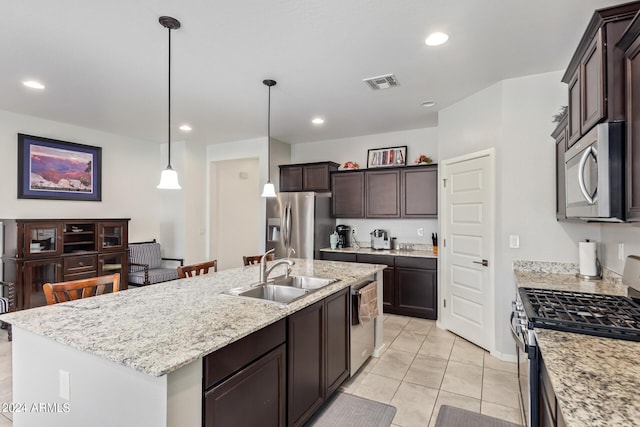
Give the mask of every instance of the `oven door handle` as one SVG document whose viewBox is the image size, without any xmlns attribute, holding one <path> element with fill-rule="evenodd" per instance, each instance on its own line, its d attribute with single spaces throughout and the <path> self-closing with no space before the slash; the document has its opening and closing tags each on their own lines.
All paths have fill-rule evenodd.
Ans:
<svg viewBox="0 0 640 427">
<path fill-rule="evenodd" d="M 510 324 L 511 332 L 516 342 L 517 346 L 523 350 L 526 354 L 528 351 L 528 347 L 523 338 L 521 334 L 521 329 L 520 325 L 515 325 L 514 322 L 515 312 L 512 311 L 510 317 Z"/>
</svg>

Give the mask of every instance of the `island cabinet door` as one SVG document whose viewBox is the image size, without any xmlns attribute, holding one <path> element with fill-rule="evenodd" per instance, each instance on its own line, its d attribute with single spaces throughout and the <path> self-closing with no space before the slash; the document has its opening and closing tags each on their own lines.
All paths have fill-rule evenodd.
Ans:
<svg viewBox="0 0 640 427">
<path fill-rule="evenodd" d="M 350 335 L 350 324 L 349 320 L 350 298 L 349 288 L 347 288 L 330 296 L 325 299 L 326 307 L 326 398 L 328 398 L 342 383 L 349 375 Z"/>
<path fill-rule="evenodd" d="M 267 427 L 286 427 L 286 394 L 285 390 L 286 352 L 286 345 L 283 344 L 234 374 L 229 378 L 207 391 L 204 398 L 204 427 L 223 427 L 227 426 L 242 427 L 262 426 Z"/>
<path fill-rule="evenodd" d="M 324 344 L 324 319 L 325 305 L 323 300 L 288 316 L 288 377 L 287 381 L 288 387 L 288 423 L 290 427 L 303 425 L 323 403 L 325 397 Z"/>
</svg>

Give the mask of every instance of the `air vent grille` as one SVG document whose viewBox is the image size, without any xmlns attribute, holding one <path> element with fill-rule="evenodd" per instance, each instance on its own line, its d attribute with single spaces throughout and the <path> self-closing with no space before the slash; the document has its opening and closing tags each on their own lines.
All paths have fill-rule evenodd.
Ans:
<svg viewBox="0 0 640 427">
<path fill-rule="evenodd" d="M 400 84 L 394 74 L 387 74 L 385 75 L 362 79 L 371 89 L 375 90 L 386 89 L 398 86 Z"/>
</svg>

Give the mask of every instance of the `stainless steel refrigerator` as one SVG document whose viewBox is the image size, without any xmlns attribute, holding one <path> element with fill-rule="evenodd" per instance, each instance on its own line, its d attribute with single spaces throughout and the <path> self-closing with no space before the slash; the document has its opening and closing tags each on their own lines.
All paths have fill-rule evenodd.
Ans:
<svg viewBox="0 0 640 427">
<path fill-rule="evenodd" d="M 329 236 L 335 229 L 335 219 L 331 217 L 331 193 L 298 192 L 284 193 L 277 193 L 277 198 L 267 199 L 266 250 L 275 249 L 275 258 L 286 258 L 290 247 L 294 249 L 296 258 L 319 259 L 320 255 L 319 249 L 329 247 Z"/>
</svg>

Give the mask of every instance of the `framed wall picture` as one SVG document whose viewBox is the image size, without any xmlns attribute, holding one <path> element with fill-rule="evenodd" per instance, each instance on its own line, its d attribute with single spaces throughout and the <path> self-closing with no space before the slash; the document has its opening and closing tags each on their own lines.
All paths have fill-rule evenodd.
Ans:
<svg viewBox="0 0 640 427">
<path fill-rule="evenodd" d="M 367 163 L 367 168 L 402 166 L 406 165 L 406 156 L 407 146 L 399 146 L 397 147 L 381 148 L 368 150 Z"/>
<path fill-rule="evenodd" d="M 101 201 L 101 147 L 97 147 L 22 134 L 18 134 L 18 199 L 44 199 L 67 200 Z"/>
</svg>

